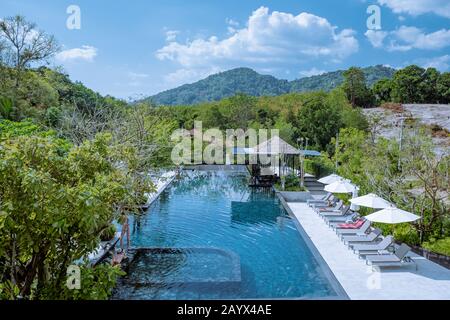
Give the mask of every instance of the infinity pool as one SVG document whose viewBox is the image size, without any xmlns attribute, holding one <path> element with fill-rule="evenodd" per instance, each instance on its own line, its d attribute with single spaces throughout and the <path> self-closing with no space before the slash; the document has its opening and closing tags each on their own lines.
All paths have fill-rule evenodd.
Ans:
<svg viewBox="0 0 450 320">
<path fill-rule="evenodd" d="M 146 214 L 133 220 L 131 224 L 131 241 L 134 248 L 213 248 L 229 252 L 238 258 L 240 266 L 240 282 L 223 282 L 213 286 L 185 286 L 180 279 L 191 277 L 194 270 L 197 281 L 200 274 L 205 279 L 224 278 L 229 272 L 226 254 L 208 256 L 207 252 L 193 250 L 175 251 L 181 255 L 171 255 L 169 258 L 157 255 L 141 259 L 130 266 L 129 275 L 123 278 L 116 289 L 114 298 L 121 299 L 236 299 L 283 298 L 319 298 L 336 296 L 333 285 L 301 236 L 295 224 L 286 212 L 273 192 L 252 189 L 247 186 L 248 176 L 244 173 L 212 171 L 186 171 L 181 178 L 173 182 L 153 204 Z M 140 283 L 138 279 L 150 279 L 147 285 Z"/>
</svg>

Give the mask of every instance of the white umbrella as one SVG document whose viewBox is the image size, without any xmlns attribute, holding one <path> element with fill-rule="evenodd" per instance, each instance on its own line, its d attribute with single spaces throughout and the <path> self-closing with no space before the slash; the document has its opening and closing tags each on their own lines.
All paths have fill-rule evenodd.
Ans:
<svg viewBox="0 0 450 320">
<path fill-rule="evenodd" d="M 352 184 L 347 180 L 340 180 L 328 185 L 323 189 L 326 191 L 332 193 L 353 193 L 356 187 L 356 186 Z"/>
<path fill-rule="evenodd" d="M 344 179 L 340 176 L 336 174 L 331 174 L 331 175 L 324 177 L 318 180 L 320 183 L 328 185 L 338 181 L 343 180 Z"/>
<path fill-rule="evenodd" d="M 392 204 L 391 203 L 376 195 L 371 193 L 364 196 L 359 197 L 351 199 L 350 202 L 353 204 L 366 207 L 380 209 L 388 208 L 392 206 Z"/>
<path fill-rule="evenodd" d="M 393 206 L 390 207 L 383 209 L 365 217 L 369 221 L 382 223 L 393 224 L 403 223 L 417 221 L 420 217 L 409 212 L 400 209 Z"/>
</svg>

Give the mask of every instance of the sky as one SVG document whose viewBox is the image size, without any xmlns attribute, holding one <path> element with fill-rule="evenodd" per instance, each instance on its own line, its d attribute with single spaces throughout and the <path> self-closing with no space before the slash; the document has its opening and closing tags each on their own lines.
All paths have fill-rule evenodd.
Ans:
<svg viewBox="0 0 450 320">
<path fill-rule="evenodd" d="M 61 66 L 73 80 L 80 81 L 93 90 L 120 98 L 136 99 L 199 80 L 209 75 L 237 67 L 249 67 L 260 73 L 290 80 L 354 66 L 362 67 L 381 64 L 399 68 L 412 64 L 450 71 L 450 0 L 278 0 L 268 1 L 246 0 L 70 0 L 0 0 L 0 19 L 19 14 L 36 23 L 39 28 L 56 37 L 62 49 L 49 63 L 52 67 Z"/>
</svg>

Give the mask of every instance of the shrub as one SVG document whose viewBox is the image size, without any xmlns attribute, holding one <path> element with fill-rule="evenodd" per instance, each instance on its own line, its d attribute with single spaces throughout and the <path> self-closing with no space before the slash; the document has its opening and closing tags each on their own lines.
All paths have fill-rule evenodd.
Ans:
<svg viewBox="0 0 450 320">
<path fill-rule="evenodd" d="M 447 238 L 436 240 L 433 239 L 428 242 L 424 242 L 423 245 L 424 248 L 433 252 L 450 256 L 450 237 L 447 237 Z"/>
</svg>

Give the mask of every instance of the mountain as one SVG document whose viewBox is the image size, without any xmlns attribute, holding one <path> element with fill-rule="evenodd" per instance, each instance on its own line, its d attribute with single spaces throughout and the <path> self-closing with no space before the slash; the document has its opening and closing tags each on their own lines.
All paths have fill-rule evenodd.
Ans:
<svg viewBox="0 0 450 320">
<path fill-rule="evenodd" d="M 232 96 L 238 93 L 244 93 L 253 96 L 274 96 L 294 92 L 299 92 L 323 90 L 329 91 L 342 84 L 344 79 L 343 74 L 343 70 L 337 71 L 291 81 L 285 80 L 281 80 L 269 75 L 262 75 L 249 68 L 238 68 L 212 75 L 204 79 L 194 83 L 181 86 L 177 88 L 165 91 L 143 100 L 151 102 L 157 105 L 189 105 L 211 101 L 217 101 L 227 97 Z M 391 78 L 395 71 L 394 69 L 379 65 L 377 66 L 363 68 L 369 86 L 383 78 Z"/>
<path fill-rule="evenodd" d="M 297 92 L 316 91 L 320 90 L 329 91 L 335 88 L 343 83 L 344 79 L 344 70 L 337 71 L 326 73 L 320 75 L 303 78 L 296 80 L 290 82 L 291 86 L 291 92 Z M 364 68 L 362 69 L 366 77 L 368 87 L 371 86 L 376 82 L 381 79 L 386 78 L 392 78 L 396 70 L 392 68 L 383 66 L 382 65 L 373 66 Z"/>
</svg>

